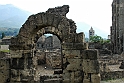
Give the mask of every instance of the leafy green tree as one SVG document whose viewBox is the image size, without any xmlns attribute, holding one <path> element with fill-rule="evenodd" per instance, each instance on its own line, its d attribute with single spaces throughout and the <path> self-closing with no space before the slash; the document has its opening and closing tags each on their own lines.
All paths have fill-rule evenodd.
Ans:
<svg viewBox="0 0 124 83">
<path fill-rule="evenodd" d="M 90 42 L 97 43 L 103 43 L 103 38 L 100 36 L 96 36 L 98 35 L 94 36 L 91 36 L 90 38 Z"/>
<path fill-rule="evenodd" d="M 1 39 L 3 39 L 5 37 L 5 33 L 3 31 Z"/>
<path fill-rule="evenodd" d="M 98 35 L 94 36 L 91 36 L 90 38 L 90 42 L 97 43 L 105 44 L 110 43 L 110 40 L 104 39 L 100 36 L 96 36 Z"/>
<path fill-rule="evenodd" d="M 106 43 L 110 43 L 110 40 L 105 40 L 104 38 L 103 43 L 105 44 Z"/>
</svg>

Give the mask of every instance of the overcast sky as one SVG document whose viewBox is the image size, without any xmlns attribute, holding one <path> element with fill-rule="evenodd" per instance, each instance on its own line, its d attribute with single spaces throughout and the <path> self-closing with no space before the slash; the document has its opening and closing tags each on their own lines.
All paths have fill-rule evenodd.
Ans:
<svg viewBox="0 0 124 83">
<path fill-rule="evenodd" d="M 0 0 L 0 4 L 12 4 L 20 8 L 28 11 L 34 14 L 38 13 L 39 12 L 45 12 L 48 8 L 52 8 L 57 6 L 68 5 L 70 6 L 69 13 L 68 12 L 67 16 L 69 19 L 73 19 L 76 22 L 84 22 L 94 27 L 96 27 L 102 30 L 103 31 L 107 32 L 109 35 L 110 31 L 110 26 L 112 25 L 111 18 L 112 16 L 111 12 L 112 14 L 111 8 L 112 0 Z"/>
</svg>

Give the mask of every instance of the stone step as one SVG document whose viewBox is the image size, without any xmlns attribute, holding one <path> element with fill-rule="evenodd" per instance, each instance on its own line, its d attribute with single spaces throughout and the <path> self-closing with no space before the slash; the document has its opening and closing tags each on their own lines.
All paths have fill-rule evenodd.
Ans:
<svg viewBox="0 0 124 83">
<path fill-rule="evenodd" d="M 60 78 L 53 78 L 55 79 L 50 79 L 44 80 L 44 83 L 62 83 L 62 79 Z"/>
</svg>

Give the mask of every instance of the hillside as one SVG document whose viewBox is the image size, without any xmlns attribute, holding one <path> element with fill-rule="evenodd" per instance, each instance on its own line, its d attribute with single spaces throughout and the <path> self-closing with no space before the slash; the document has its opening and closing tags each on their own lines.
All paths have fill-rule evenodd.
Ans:
<svg viewBox="0 0 124 83">
<path fill-rule="evenodd" d="M 3 32 L 5 35 L 6 36 L 16 36 L 18 34 L 19 30 L 19 28 L 0 28 L 0 39 L 2 35 Z"/>
<path fill-rule="evenodd" d="M 2 27 L 11 28 L 20 28 L 23 23 L 25 22 L 29 15 L 31 15 L 31 13 L 18 8 L 13 5 L 9 4 L 5 5 L 0 5 L 0 29 L 1 27 L 4 28 Z"/>
</svg>

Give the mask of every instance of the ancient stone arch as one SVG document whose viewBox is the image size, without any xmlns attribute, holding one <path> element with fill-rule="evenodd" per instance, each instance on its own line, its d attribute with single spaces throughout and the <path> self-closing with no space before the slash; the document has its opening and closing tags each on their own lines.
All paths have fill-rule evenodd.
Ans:
<svg viewBox="0 0 124 83">
<path fill-rule="evenodd" d="M 22 83 L 24 82 L 31 83 L 29 82 L 35 83 L 33 82 L 37 83 L 40 81 L 35 80 L 35 70 L 36 72 L 35 65 L 36 67 L 35 63 L 36 63 L 34 59 L 35 55 L 35 49 L 34 47 L 36 42 L 39 38 L 41 36 L 44 34 L 49 33 L 56 35 L 60 39 L 62 47 L 62 71 L 63 71 L 59 76 L 61 77 L 56 79 L 58 80 L 54 80 L 57 83 L 100 83 L 99 68 L 98 59 L 97 61 L 98 55 L 98 54 L 97 50 L 88 50 L 87 45 L 88 44 L 84 42 L 85 37 L 83 32 L 79 33 L 76 33 L 76 26 L 73 20 L 67 18 L 66 15 L 69 11 L 69 6 L 67 5 L 65 5 L 61 7 L 51 8 L 44 12 L 29 16 L 29 17 L 25 23 L 22 26 L 17 37 L 12 38 L 11 41 L 12 45 L 10 45 L 11 61 L 11 73 L 10 79 L 12 83 L 14 82 L 18 82 Z M 51 82 L 49 83 L 53 83 L 53 80 L 46 79 L 44 79 L 44 83 Z M 97 78 L 97 82 L 96 80 Z"/>
</svg>

